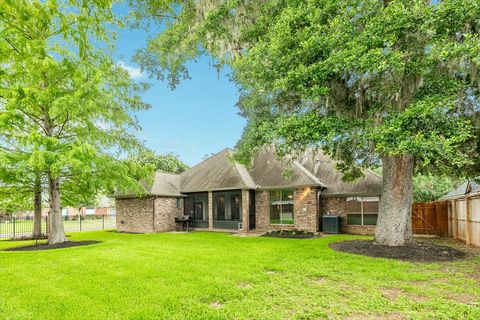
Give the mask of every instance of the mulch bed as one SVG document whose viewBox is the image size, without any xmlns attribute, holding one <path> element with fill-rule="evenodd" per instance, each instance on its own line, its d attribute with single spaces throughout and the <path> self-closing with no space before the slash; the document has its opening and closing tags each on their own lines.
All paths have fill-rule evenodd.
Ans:
<svg viewBox="0 0 480 320">
<path fill-rule="evenodd" d="M 48 239 L 48 235 L 44 234 L 41 236 L 35 237 L 29 236 L 25 236 L 17 238 L 13 238 L 9 240 L 11 241 L 21 241 L 38 240 L 44 240 Z"/>
<path fill-rule="evenodd" d="M 5 251 L 32 251 L 51 250 L 76 247 L 92 245 L 102 243 L 99 241 L 69 241 L 63 243 L 51 245 L 47 244 L 37 244 L 28 246 L 24 246 L 16 247 L 5 249 Z"/>
<path fill-rule="evenodd" d="M 264 237 L 283 238 L 300 239 L 309 239 L 317 237 L 314 233 L 298 231 L 271 231 L 261 236 Z"/>
<path fill-rule="evenodd" d="M 392 247 L 374 244 L 374 241 L 358 240 L 353 240 L 351 241 L 347 241 L 332 243 L 328 246 L 332 249 L 338 251 L 378 258 L 385 258 L 401 260 L 413 262 L 440 262 L 460 260 L 467 258 L 467 253 L 451 247 L 445 246 L 441 246 L 431 243 L 415 241 L 405 246 L 396 247 Z"/>
</svg>

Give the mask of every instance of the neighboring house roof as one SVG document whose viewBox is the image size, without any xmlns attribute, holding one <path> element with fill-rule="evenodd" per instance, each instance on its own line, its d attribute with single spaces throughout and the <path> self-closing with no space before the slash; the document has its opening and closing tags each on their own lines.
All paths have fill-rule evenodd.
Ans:
<svg viewBox="0 0 480 320">
<path fill-rule="evenodd" d="M 337 162 L 321 152 L 311 148 L 299 156 L 297 161 L 310 172 L 315 176 L 324 184 L 325 188 L 322 192 L 322 195 L 327 196 L 346 196 L 350 195 L 363 196 L 377 196 L 381 194 L 382 184 L 382 177 L 369 170 L 364 170 L 364 177 L 352 182 L 342 181 L 343 173 L 336 169 Z"/>
<path fill-rule="evenodd" d="M 468 194 L 475 193 L 480 193 L 480 185 L 476 182 L 474 180 L 470 180 L 465 182 L 447 194 L 438 199 L 440 200 L 444 200 L 453 199 L 461 197 L 463 197 Z"/>
<path fill-rule="evenodd" d="M 157 172 L 152 187 L 144 186 L 150 195 L 179 197 L 186 193 L 213 191 L 241 189 L 270 189 L 285 188 L 316 187 L 323 188 L 322 194 L 328 196 L 377 196 L 381 194 L 382 178 L 371 171 L 365 171 L 364 177 L 352 183 L 342 181 L 343 174 L 336 169 L 336 164 L 332 159 L 321 152 L 310 149 L 300 155 L 297 160 L 291 161 L 277 159 L 273 148 L 264 148 L 255 155 L 252 165 L 248 168 L 231 160 L 232 149 L 226 149 L 195 166 L 180 175 Z"/>
<path fill-rule="evenodd" d="M 184 193 L 203 191 L 228 190 L 231 189 L 255 189 L 255 184 L 245 168 L 241 165 L 233 162 L 230 158 L 233 151 L 230 149 L 226 149 L 214 155 L 183 173 L 181 175 L 180 191 Z"/>
</svg>

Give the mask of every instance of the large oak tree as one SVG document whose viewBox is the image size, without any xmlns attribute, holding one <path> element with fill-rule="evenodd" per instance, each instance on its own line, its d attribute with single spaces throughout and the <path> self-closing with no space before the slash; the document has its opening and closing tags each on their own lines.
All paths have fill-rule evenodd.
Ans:
<svg viewBox="0 0 480 320">
<path fill-rule="evenodd" d="M 137 55 L 137 61 L 152 74 L 161 79 L 167 78 L 173 86 L 189 75 L 185 63 L 203 55 L 211 55 L 219 67 L 227 63 L 232 69 L 232 79 L 238 84 L 242 94 L 239 104 L 242 113 L 250 121 L 236 152 L 237 159 L 247 162 L 261 145 L 275 143 L 279 154 L 291 154 L 311 146 L 320 147 L 338 161 L 338 168 L 345 173 L 345 180 L 361 177 L 363 168 L 383 165 L 383 188 L 376 237 L 377 243 L 394 246 L 402 245 L 412 237 L 411 223 L 412 181 L 414 172 L 463 173 L 476 156 L 474 115 L 478 112 L 480 47 L 480 3 L 476 0 L 391 0 L 255 0 L 183 0 L 171 1 L 131 0 L 138 17 L 147 17 L 165 24 L 166 28 L 149 42 Z"/>
</svg>

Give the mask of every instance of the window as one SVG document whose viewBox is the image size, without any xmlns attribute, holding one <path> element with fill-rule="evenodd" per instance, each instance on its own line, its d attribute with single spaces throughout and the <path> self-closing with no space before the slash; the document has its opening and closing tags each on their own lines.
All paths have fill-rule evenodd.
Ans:
<svg viewBox="0 0 480 320">
<path fill-rule="evenodd" d="M 194 213 L 194 201 L 195 199 L 194 194 L 188 194 L 186 198 L 184 200 L 184 213 L 185 215 L 189 215 L 193 217 Z"/>
<path fill-rule="evenodd" d="M 225 220 L 226 205 L 225 202 L 225 195 L 223 194 L 216 194 L 215 197 L 215 203 L 216 207 L 215 214 L 215 219 L 218 220 Z"/>
<path fill-rule="evenodd" d="M 346 204 L 347 218 L 347 225 L 356 226 L 375 226 L 377 222 L 379 206 L 379 197 L 349 197 Z"/>
<path fill-rule="evenodd" d="M 294 224 L 294 194 L 293 190 L 275 190 L 270 192 L 270 224 L 285 224 L 290 225 Z"/>
<path fill-rule="evenodd" d="M 183 199 L 181 198 L 176 198 L 176 207 L 177 209 L 181 209 L 183 204 Z"/>
<path fill-rule="evenodd" d="M 242 221 L 242 196 L 241 191 L 229 191 L 223 192 L 213 192 L 214 210 L 214 220 Z"/>
</svg>

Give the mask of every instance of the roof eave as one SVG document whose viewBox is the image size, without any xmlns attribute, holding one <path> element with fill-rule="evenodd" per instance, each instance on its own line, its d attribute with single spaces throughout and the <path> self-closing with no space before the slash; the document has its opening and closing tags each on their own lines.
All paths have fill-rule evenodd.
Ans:
<svg viewBox="0 0 480 320">
<path fill-rule="evenodd" d="M 150 194 L 139 195 L 131 194 L 123 194 L 121 195 L 111 195 L 110 198 L 117 199 L 125 199 L 146 198 L 150 198 L 154 196 Z"/>
<path fill-rule="evenodd" d="M 355 192 L 338 192 L 336 193 L 322 193 L 322 197 L 380 197 L 381 195 L 381 193 L 373 192 L 369 193 L 363 192 L 353 193 Z"/>
<path fill-rule="evenodd" d="M 147 193 L 149 194 L 137 195 L 133 194 L 119 195 L 114 195 L 110 196 L 111 198 L 118 199 L 127 199 L 144 198 L 159 197 L 172 198 L 176 198 L 187 197 L 183 194 L 160 194 L 162 193 L 157 194 Z"/>
<path fill-rule="evenodd" d="M 216 192 L 223 191 L 245 190 L 256 190 L 257 188 L 258 187 L 249 188 L 251 187 L 241 186 L 238 186 L 236 187 L 215 188 L 211 188 L 198 190 L 181 190 L 182 195 L 183 194 L 194 193 Z"/>
<path fill-rule="evenodd" d="M 294 165 L 310 180 L 312 181 L 312 184 L 321 186 L 322 187 L 327 187 L 322 181 L 306 168 L 300 162 L 296 161 L 294 161 Z"/>
<path fill-rule="evenodd" d="M 323 185 L 317 184 L 303 184 L 301 185 L 292 185 L 272 186 L 259 186 L 258 185 L 257 190 L 261 191 L 270 190 L 289 189 L 309 188 L 324 188 Z"/>
</svg>

